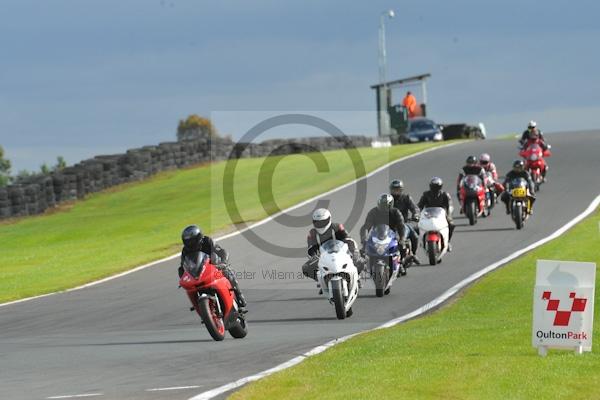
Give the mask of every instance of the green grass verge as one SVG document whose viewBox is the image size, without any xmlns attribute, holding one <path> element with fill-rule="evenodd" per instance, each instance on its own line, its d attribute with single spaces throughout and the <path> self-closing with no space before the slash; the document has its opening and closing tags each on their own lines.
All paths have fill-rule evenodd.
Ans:
<svg viewBox="0 0 600 400">
<path fill-rule="evenodd" d="M 387 329 L 360 335 L 296 366 L 249 385 L 230 397 L 235 400 L 248 399 L 521 399 L 600 399 L 600 355 L 597 351 L 578 356 L 571 352 L 551 350 L 548 357 L 542 359 L 531 345 L 532 301 L 536 259 L 555 259 L 594 262 L 600 265 L 600 254 L 598 248 L 600 213 L 598 211 L 562 237 L 550 242 L 487 276 L 466 290 L 459 299 L 427 316 Z M 600 336 L 600 324 L 596 324 L 593 333 L 597 341 Z M 595 318 L 598 323 L 600 307 L 596 307 Z M 595 300 L 597 305 L 600 297 L 597 291 Z"/>
<path fill-rule="evenodd" d="M 198 223 L 208 232 L 222 232 L 235 223 L 259 220 L 278 211 L 278 207 L 285 208 L 356 178 L 351 159 L 344 150 L 310 154 L 239 160 L 234 177 L 234 187 L 240 215 L 237 221 L 232 221 L 226 210 L 225 203 L 232 202 L 233 195 L 223 196 L 223 184 L 226 170 L 224 162 L 183 170 L 162 173 L 141 183 L 129 184 L 97 194 L 47 215 L 25 218 L 17 221 L 0 223 L 0 303 L 69 288 L 121 272 L 141 264 L 173 254 L 179 249 L 179 236 L 182 228 L 189 223 Z M 354 155 L 362 159 L 365 171 L 370 171 L 392 160 L 438 145 L 431 142 L 380 149 L 365 148 L 354 150 Z M 311 158 L 319 160 L 321 153 L 328 166 L 328 172 L 319 172 Z M 272 185 L 268 179 L 257 183 L 260 171 L 267 177 L 272 173 Z M 273 190 L 272 196 L 268 196 L 270 186 Z"/>
</svg>

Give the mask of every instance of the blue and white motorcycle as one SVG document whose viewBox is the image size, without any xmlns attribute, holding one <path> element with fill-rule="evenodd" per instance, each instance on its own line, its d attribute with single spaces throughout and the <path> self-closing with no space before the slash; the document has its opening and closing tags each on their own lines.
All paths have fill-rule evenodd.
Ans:
<svg viewBox="0 0 600 400">
<path fill-rule="evenodd" d="M 369 271 L 374 281 L 376 290 L 376 296 L 379 297 L 389 294 L 392 284 L 398 277 L 402 260 L 399 244 L 396 234 L 388 225 L 383 224 L 375 226 L 370 232 L 365 247 L 368 260 Z"/>
</svg>

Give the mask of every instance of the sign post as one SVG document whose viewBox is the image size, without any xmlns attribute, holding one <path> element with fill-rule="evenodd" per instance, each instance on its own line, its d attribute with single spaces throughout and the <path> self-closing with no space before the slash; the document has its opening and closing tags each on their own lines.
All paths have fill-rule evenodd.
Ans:
<svg viewBox="0 0 600 400">
<path fill-rule="evenodd" d="M 583 262 L 537 260 L 536 283 L 534 290 L 532 344 L 537 348 L 540 355 L 545 356 L 549 348 L 568 349 L 573 349 L 577 354 L 581 354 L 585 351 L 591 351 L 593 323 L 595 280 L 596 264 Z"/>
</svg>

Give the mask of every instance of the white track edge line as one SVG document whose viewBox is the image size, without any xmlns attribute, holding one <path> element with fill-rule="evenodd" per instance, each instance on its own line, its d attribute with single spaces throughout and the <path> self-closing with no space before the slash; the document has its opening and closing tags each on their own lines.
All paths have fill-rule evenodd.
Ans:
<svg viewBox="0 0 600 400">
<path fill-rule="evenodd" d="M 144 390 L 147 392 L 166 391 L 176 390 L 179 390 L 194 389 L 202 387 L 204 385 L 193 385 L 191 386 L 186 386 L 166 387 L 146 389 Z"/>
<path fill-rule="evenodd" d="M 61 399 L 76 398 L 95 397 L 99 396 L 103 396 L 103 394 L 101 393 L 89 393 L 85 394 L 67 395 L 55 396 L 47 397 L 47 399 Z"/>
<path fill-rule="evenodd" d="M 242 378 L 230 383 L 199 394 L 188 400 L 208 400 L 249 383 L 263 378 L 277 372 L 284 370 L 302 362 L 307 358 L 318 354 L 335 345 L 343 342 L 357 335 L 385 328 L 388 328 L 423 314 L 444 302 L 466 286 L 483 276 L 522 255 L 560 236 L 570 229 L 575 225 L 594 212 L 600 204 L 600 193 L 596 197 L 584 211 L 551 234 L 521 249 L 516 251 L 496 262 L 474 273 L 452 287 L 428 303 L 417 309 L 400 317 L 391 320 L 375 328 L 362 331 L 338 338 L 316 347 L 301 355 L 274 367 L 250 376 Z"/>
<path fill-rule="evenodd" d="M 218 237 L 214 238 L 215 241 L 221 241 L 235 236 L 269 222 L 274 219 L 283 214 L 305 205 L 313 201 L 345 188 L 370 177 L 395 164 L 440 149 L 470 142 L 460 141 L 439 146 L 423 150 L 419 152 L 411 154 L 390 162 L 372 171 L 364 176 L 351 181 L 289 207 L 265 218 L 240 230 Z M 60 293 L 65 293 L 79 290 L 90 287 L 125 276 L 130 274 L 178 257 L 181 253 L 177 253 L 172 255 L 134 268 L 105 278 L 72 288 L 8 302 L 1 303 L 0 307 L 7 306 L 32 300 L 46 297 Z"/>
</svg>

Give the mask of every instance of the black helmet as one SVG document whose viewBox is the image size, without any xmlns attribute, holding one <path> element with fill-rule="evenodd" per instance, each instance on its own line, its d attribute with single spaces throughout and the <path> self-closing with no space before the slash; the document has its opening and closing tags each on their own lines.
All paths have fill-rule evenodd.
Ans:
<svg viewBox="0 0 600 400">
<path fill-rule="evenodd" d="M 391 182 L 389 187 L 392 195 L 397 194 L 401 194 L 404 188 L 404 184 L 402 180 L 396 179 L 392 181 Z"/>
<path fill-rule="evenodd" d="M 182 233 L 182 241 L 185 248 L 192 250 L 198 250 L 203 236 L 201 229 L 196 225 L 190 225 L 185 228 Z"/>
<path fill-rule="evenodd" d="M 391 209 L 393 205 L 394 200 L 392 196 L 390 194 L 384 193 L 380 195 L 378 199 L 377 206 L 380 210 L 384 210 L 386 211 Z"/>
<path fill-rule="evenodd" d="M 477 163 L 477 157 L 472 155 L 467 157 L 466 162 L 467 165 L 476 165 Z"/>
<path fill-rule="evenodd" d="M 441 191 L 443 184 L 443 182 L 441 178 L 437 177 L 433 177 L 430 182 L 429 186 L 431 191 L 435 194 L 439 193 Z"/>
<path fill-rule="evenodd" d="M 523 171 L 524 169 L 524 161 L 519 159 L 520 160 L 515 160 L 513 163 L 513 170 L 516 171 Z"/>
</svg>

